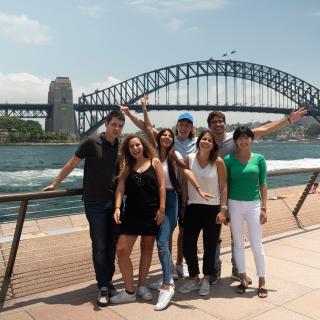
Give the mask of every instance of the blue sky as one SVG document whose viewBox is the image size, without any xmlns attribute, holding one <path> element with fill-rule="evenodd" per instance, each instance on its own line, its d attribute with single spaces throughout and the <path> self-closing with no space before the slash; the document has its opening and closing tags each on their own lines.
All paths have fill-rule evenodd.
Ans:
<svg viewBox="0 0 320 320">
<path fill-rule="evenodd" d="M 82 92 L 89 93 L 139 74 L 156 68 L 189 61 L 204 60 L 210 58 L 221 59 L 223 53 L 237 50 L 233 59 L 263 64 L 285 71 L 301 78 L 319 88 L 320 61 L 319 57 L 320 47 L 319 37 L 320 25 L 320 1 L 314 0 L 138 0 L 91 1 L 87 0 L 6 0 L 0 0 L 0 48 L 1 52 L 0 73 L 0 102 L 46 102 L 49 83 L 58 76 L 68 76 L 72 82 L 75 100 Z M 266 115 L 254 116 L 250 114 L 250 119 L 274 119 L 278 116 Z M 204 125 L 205 113 L 197 112 L 198 125 Z M 161 115 L 159 121 L 166 121 L 165 115 Z M 232 115 L 230 121 L 234 120 Z"/>
</svg>

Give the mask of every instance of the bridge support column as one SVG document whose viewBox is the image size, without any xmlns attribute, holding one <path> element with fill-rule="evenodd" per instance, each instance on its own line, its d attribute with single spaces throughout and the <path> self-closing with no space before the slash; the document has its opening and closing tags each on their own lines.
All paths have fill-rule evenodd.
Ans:
<svg viewBox="0 0 320 320">
<path fill-rule="evenodd" d="M 76 120 L 73 105 L 73 99 L 71 83 L 70 79 L 67 77 L 57 77 L 50 85 L 48 95 L 48 104 L 54 105 L 52 111 L 48 118 L 46 119 L 45 128 L 46 131 L 50 131 L 68 134 L 71 137 L 78 137 L 79 135 L 76 123 Z"/>
</svg>

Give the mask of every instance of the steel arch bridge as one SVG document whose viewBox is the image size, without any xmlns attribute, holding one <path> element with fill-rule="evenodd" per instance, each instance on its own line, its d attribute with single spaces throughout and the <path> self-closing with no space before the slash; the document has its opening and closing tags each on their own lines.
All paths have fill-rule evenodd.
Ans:
<svg viewBox="0 0 320 320">
<path fill-rule="evenodd" d="M 119 105 L 129 105 L 131 109 L 136 110 L 140 109 L 136 103 L 146 94 L 154 96 L 154 104 L 149 103 L 149 110 L 210 110 L 233 111 L 275 113 L 289 114 L 294 109 L 301 105 L 308 109 L 308 114 L 320 122 L 320 98 L 319 89 L 299 78 L 282 71 L 263 65 L 241 61 L 227 60 L 210 60 L 198 61 L 173 65 L 144 73 L 103 90 L 97 90 L 93 93 L 79 97 L 79 104 L 74 108 L 78 115 L 78 128 L 81 135 L 88 135 L 102 125 L 109 111 L 113 109 L 117 109 Z M 216 92 L 212 98 L 212 91 Z M 195 103 L 191 102 L 193 96 Z M 180 99 L 182 94 L 185 99 Z M 185 86 L 182 88 L 183 81 Z"/>
</svg>

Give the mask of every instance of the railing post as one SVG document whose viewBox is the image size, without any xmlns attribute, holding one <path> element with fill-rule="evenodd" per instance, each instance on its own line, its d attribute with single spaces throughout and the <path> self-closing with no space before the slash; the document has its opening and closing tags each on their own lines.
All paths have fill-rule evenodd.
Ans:
<svg viewBox="0 0 320 320">
<path fill-rule="evenodd" d="M 28 204 L 28 200 L 22 200 L 20 205 L 19 214 L 17 221 L 14 235 L 8 260 L 4 277 L 3 283 L 1 287 L 0 296 L 0 306 L 1 308 L 5 300 L 10 283 L 13 270 L 18 249 L 25 218 L 26 213 Z"/>
<path fill-rule="evenodd" d="M 310 178 L 305 188 L 292 213 L 296 218 L 304 202 L 308 195 L 310 190 L 316 179 L 319 173 L 319 170 L 318 172 L 314 172 Z"/>
</svg>

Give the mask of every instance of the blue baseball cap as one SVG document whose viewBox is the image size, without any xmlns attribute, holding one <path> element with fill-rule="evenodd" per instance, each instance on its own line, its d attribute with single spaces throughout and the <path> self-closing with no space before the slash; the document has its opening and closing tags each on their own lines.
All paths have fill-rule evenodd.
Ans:
<svg viewBox="0 0 320 320">
<path fill-rule="evenodd" d="M 185 120 L 183 119 L 189 120 L 193 125 L 193 116 L 189 113 L 187 112 L 182 114 L 178 117 L 178 121 Z"/>
</svg>

